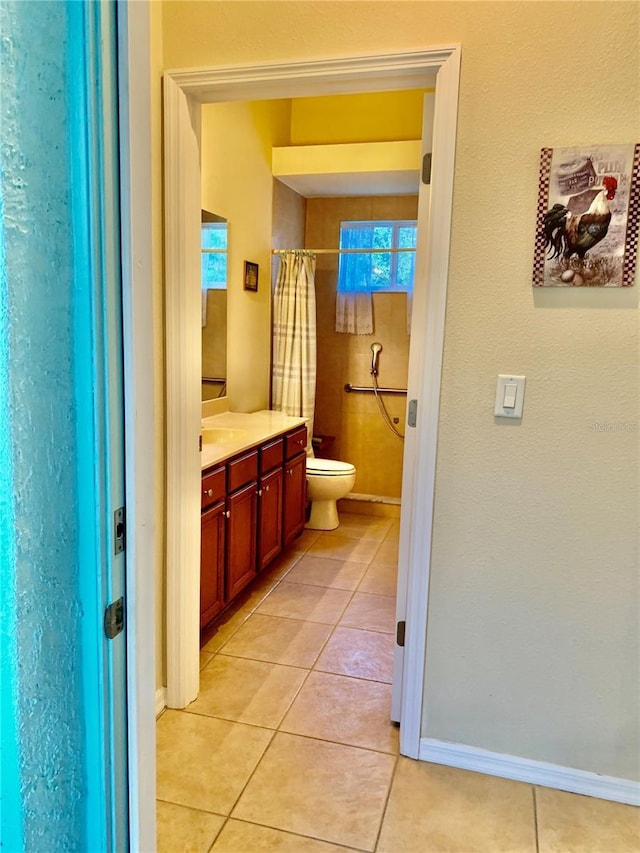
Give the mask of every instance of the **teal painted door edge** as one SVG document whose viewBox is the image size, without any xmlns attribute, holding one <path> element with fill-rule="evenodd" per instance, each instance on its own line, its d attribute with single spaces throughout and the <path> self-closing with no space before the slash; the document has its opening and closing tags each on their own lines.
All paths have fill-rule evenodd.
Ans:
<svg viewBox="0 0 640 853">
<path fill-rule="evenodd" d="M 117 35 L 116 4 L 110 0 L 99 3 L 80 4 L 83 15 L 76 20 L 84 49 L 84 67 L 77 94 L 84 101 L 75 116 L 79 138 L 85 141 L 84 158 L 77 158 L 72 176 L 75 230 L 87 229 L 88 241 L 78 247 L 76 256 L 77 294 L 75 325 L 78 357 L 75 364 L 78 412 L 78 489 L 81 510 L 79 530 L 81 564 L 96 567 L 96 573 L 81 572 L 81 595 L 86 607 L 82 631 L 87 763 L 94 773 L 93 785 L 89 784 L 87 807 L 87 843 L 91 850 L 106 828 L 105 849 L 117 853 L 128 849 L 126 630 L 111 640 L 105 637 L 102 618 L 107 605 L 125 595 L 125 553 L 115 554 L 113 512 L 124 505 L 124 436 L 122 340 L 122 285 L 121 281 L 117 79 Z M 84 428 L 92 422 L 93 432 Z"/>
<path fill-rule="evenodd" d="M 8 853 L 25 850 L 116 851 L 128 849 L 125 636 L 106 641 L 102 621 L 105 604 L 124 583 L 124 558 L 113 560 L 112 504 L 123 504 L 120 295 L 115 2 L 81 3 L 68 0 L 57 3 L 0 3 L 2 97 L 0 111 L 3 133 L 0 167 L 0 577 L 0 704 L 2 736 L 1 801 L 2 850 Z"/>
</svg>

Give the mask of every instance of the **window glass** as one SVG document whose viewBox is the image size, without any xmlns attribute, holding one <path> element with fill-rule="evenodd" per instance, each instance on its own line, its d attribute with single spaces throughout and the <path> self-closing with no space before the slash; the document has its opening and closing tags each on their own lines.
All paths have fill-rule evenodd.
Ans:
<svg viewBox="0 0 640 853">
<path fill-rule="evenodd" d="M 226 222 L 206 222 L 201 224 L 201 249 L 214 251 L 202 251 L 201 256 L 202 289 L 225 289 L 227 284 L 228 232 L 228 226 Z"/>
<path fill-rule="evenodd" d="M 415 252 L 417 233 L 417 222 L 413 220 L 407 221 L 358 221 L 341 223 L 340 249 L 361 249 L 362 252 L 345 252 L 340 254 L 338 285 L 339 291 L 378 292 L 387 290 L 396 291 L 412 291 L 415 266 Z M 390 251 L 403 249 L 407 251 Z"/>
</svg>

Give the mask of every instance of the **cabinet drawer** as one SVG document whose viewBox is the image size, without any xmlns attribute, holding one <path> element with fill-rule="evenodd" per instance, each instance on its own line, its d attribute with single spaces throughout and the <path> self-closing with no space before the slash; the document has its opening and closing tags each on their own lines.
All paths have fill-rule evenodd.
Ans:
<svg viewBox="0 0 640 853">
<path fill-rule="evenodd" d="M 221 467 L 205 474 L 202 478 L 201 499 L 201 505 L 202 511 L 225 497 L 225 468 Z"/>
<path fill-rule="evenodd" d="M 283 459 L 283 448 L 284 442 L 281 437 L 261 447 L 259 452 L 260 462 L 260 474 L 264 474 L 274 468 L 282 465 Z"/>
<path fill-rule="evenodd" d="M 286 435 L 285 440 L 286 445 L 285 450 L 285 458 L 290 459 L 297 454 L 302 452 L 305 450 L 307 443 L 307 430 L 306 426 L 303 426 Z"/>
<path fill-rule="evenodd" d="M 227 467 L 228 469 L 228 491 L 232 492 L 249 482 L 257 479 L 258 473 L 258 452 L 255 450 L 229 462 Z"/>
</svg>

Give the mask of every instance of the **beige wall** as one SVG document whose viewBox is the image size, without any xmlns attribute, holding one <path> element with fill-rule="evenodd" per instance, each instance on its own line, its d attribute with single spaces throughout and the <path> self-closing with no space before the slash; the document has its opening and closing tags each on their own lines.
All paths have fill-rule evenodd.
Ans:
<svg viewBox="0 0 640 853">
<path fill-rule="evenodd" d="M 271 336 L 270 327 L 271 281 L 272 196 L 271 147 L 288 142 L 290 123 L 290 101 L 266 101 L 266 102 L 209 104 L 202 107 L 201 155 L 202 169 L 202 199 L 204 207 L 228 219 L 228 328 L 227 391 L 230 409 L 236 411 L 255 411 L 269 406 Z M 243 286 L 245 260 L 259 264 L 258 292 L 245 291 Z"/>
<path fill-rule="evenodd" d="M 638 423 L 638 287 L 620 291 L 562 289 L 533 293 L 530 287 L 539 148 L 634 141 L 640 125 L 638 6 L 635 2 L 467 2 L 329 2 L 184 2 L 164 4 L 164 66 L 173 67 L 294 60 L 404 51 L 460 42 L 463 54 L 438 457 L 423 735 L 626 778 L 638 777 L 638 432 L 594 432 L 592 423 Z M 506 371 L 527 374 L 527 395 L 522 423 L 494 423 L 492 412 L 496 374 Z"/>
<path fill-rule="evenodd" d="M 318 254 L 316 264 L 317 335 L 317 376 L 314 432 L 336 437 L 329 450 L 329 457 L 351 462 L 357 470 L 354 492 L 361 494 L 400 497 L 401 489 L 403 444 L 385 425 L 372 394 L 344 393 L 345 383 L 370 387 L 371 345 L 374 341 L 382 343 L 379 380 L 380 386 L 407 387 L 409 339 L 407 332 L 407 302 L 405 294 L 377 294 L 373 295 L 374 333 L 370 335 L 348 335 L 335 333 L 336 292 L 339 255 Z M 335 248 L 339 245 L 341 221 L 365 219 L 415 219 L 417 215 L 417 196 L 338 198 L 314 198 L 308 200 L 305 245 L 310 248 Z M 402 433 L 407 398 L 384 395 L 384 401 L 391 418 L 398 417 Z"/>
<path fill-rule="evenodd" d="M 277 179 L 273 183 L 272 234 L 272 248 L 277 249 L 295 249 L 304 247 L 304 236 L 306 213 L 306 199 Z M 272 283 L 275 283 L 278 270 L 278 256 L 273 256 L 272 263 Z"/>
</svg>

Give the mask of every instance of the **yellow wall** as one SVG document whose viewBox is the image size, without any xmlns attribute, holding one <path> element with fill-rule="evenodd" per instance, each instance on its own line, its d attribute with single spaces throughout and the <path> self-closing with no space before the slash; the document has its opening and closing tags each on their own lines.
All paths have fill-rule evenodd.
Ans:
<svg viewBox="0 0 640 853">
<path fill-rule="evenodd" d="M 439 441 L 423 735 L 624 778 L 638 778 L 638 444 L 635 432 L 595 432 L 592 423 L 638 423 L 638 287 L 620 291 L 557 289 L 533 292 L 530 285 L 540 147 L 634 141 L 640 125 L 638 28 L 640 10 L 636 2 L 358 2 L 171 2 L 164 4 L 164 67 L 282 61 L 406 51 L 460 42 L 463 53 Z M 527 393 L 523 423 L 495 424 L 492 413 L 496 376 L 500 371 L 527 374 Z"/>
<path fill-rule="evenodd" d="M 355 493 L 400 498 L 401 491 L 403 443 L 385 425 L 372 394 L 344 393 L 345 383 L 371 387 L 371 344 L 375 341 L 382 343 L 379 380 L 380 386 L 407 387 L 409 343 L 406 294 L 379 293 L 373 295 L 374 333 L 370 335 L 349 335 L 335 333 L 336 293 L 339 257 L 335 254 L 318 254 L 316 264 L 317 339 L 317 376 L 314 433 L 335 436 L 328 455 L 332 458 L 348 461 L 356 467 Z M 307 201 L 305 245 L 311 248 L 334 248 L 339 245 L 341 220 L 415 219 L 417 215 L 417 196 L 396 197 L 330 198 L 314 198 Z M 404 432 L 406 396 L 383 396 L 390 418 L 399 417 L 399 431 Z"/>
<path fill-rule="evenodd" d="M 419 140 L 423 133 L 421 120 L 424 91 L 408 91 L 300 98 L 293 100 L 291 119 L 291 145 L 329 144 L 359 142 L 381 142 L 399 140 Z"/>
</svg>

